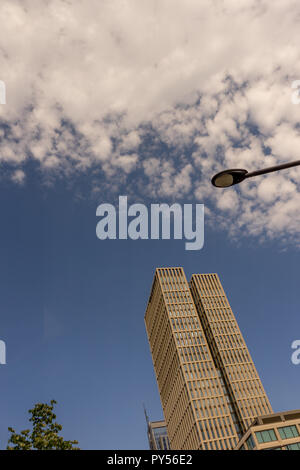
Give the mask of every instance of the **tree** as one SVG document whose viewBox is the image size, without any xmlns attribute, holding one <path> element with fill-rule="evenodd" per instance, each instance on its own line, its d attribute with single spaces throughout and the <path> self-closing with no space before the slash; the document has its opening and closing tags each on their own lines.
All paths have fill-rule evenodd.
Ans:
<svg viewBox="0 0 300 470">
<path fill-rule="evenodd" d="M 62 430 L 62 426 L 56 422 L 56 416 L 53 412 L 54 405 L 58 402 L 51 400 L 50 405 L 42 403 L 35 404 L 34 408 L 28 411 L 31 415 L 29 421 L 32 422 L 32 431 L 29 429 L 24 430 L 17 434 L 13 428 L 9 427 L 8 429 L 11 434 L 8 443 L 7 450 L 79 450 L 79 448 L 72 446 L 78 444 L 78 441 L 65 441 L 58 433 Z"/>
</svg>

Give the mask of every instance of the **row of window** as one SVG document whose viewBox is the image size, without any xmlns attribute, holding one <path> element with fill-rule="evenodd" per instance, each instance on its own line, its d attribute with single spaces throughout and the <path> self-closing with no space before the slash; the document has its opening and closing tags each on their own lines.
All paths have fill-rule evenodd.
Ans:
<svg viewBox="0 0 300 470">
<path fill-rule="evenodd" d="M 226 333 L 226 335 L 219 335 L 214 332 L 214 338 L 219 347 L 231 349 L 241 348 L 245 348 L 245 344 L 240 335 L 235 333 L 235 335 Z"/>
<path fill-rule="evenodd" d="M 210 360 L 210 357 L 208 353 L 207 349 L 205 345 L 200 346 L 193 345 L 195 346 L 185 347 L 181 347 L 179 350 L 180 355 L 183 362 L 205 361 Z"/>
<path fill-rule="evenodd" d="M 205 362 L 194 362 L 186 364 L 183 365 L 184 371 L 185 371 L 185 375 L 187 380 L 203 379 L 212 378 L 216 377 L 216 371 L 211 361 Z"/>
<path fill-rule="evenodd" d="M 221 418 L 209 419 L 203 420 L 198 422 L 201 434 L 204 441 L 208 439 L 221 439 L 219 438 L 235 434 L 229 416 L 224 416 Z"/>
<path fill-rule="evenodd" d="M 209 296 L 211 297 L 206 296 L 207 297 L 201 297 L 201 301 L 202 305 L 206 308 L 228 308 L 228 304 L 224 296 Z"/>
<path fill-rule="evenodd" d="M 262 444 L 264 443 L 273 442 L 278 440 L 274 429 L 268 429 L 270 430 L 257 431 L 255 433 L 258 443 Z M 287 439 L 299 437 L 299 431 L 295 425 L 286 426 L 277 428 L 277 429 L 282 440 Z M 255 442 L 251 434 L 246 441 L 246 445 L 249 450 L 252 450 L 255 446 Z M 300 444 L 292 444 L 286 447 L 296 446 L 297 450 Z"/>
<path fill-rule="evenodd" d="M 225 364 L 234 364 L 239 363 L 250 362 L 251 361 L 246 349 L 242 350 L 237 350 L 231 351 L 233 350 L 226 351 L 222 350 L 220 352 L 222 356 L 222 362 Z"/>
<path fill-rule="evenodd" d="M 189 291 L 173 291 L 171 292 L 164 292 L 165 300 L 166 298 L 167 303 L 178 303 L 180 302 L 187 303 L 191 302 L 191 295 Z"/>
<path fill-rule="evenodd" d="M 297 437 L 299 436 L 299 433 L 296 426 L 294 425 L 290 426 L 287 426 L 278 428 L 278 429 L 281 439 L 285 439 Z"/>
<path fill-rule="evenodd" d="M 201 332 L 197 331 L 192 331 L 190 332 L 184 332 L 174 333 L 176 340 L 178 346 L 186 346 L 190 345 L 203 344 L 205 345 L 206 341 L 205 341 Z"/>
<path fill-rule="evenodd" d="M 210 274 L 205 275 L 201 274 L 202 275 L 193 275 L 192 280 L 199 289 L 201 292 L 203 296 L 212 295 L 224 295 L 219 281 L 216 275 Z"/>
<path fill-rule="evenodd" d="M 269 429 L 271 430 L 259 431 L 255 433 L 257 439 L 259 443 L 263 443 L 275 441 L 277 440 L 277 438 L 273 429 Z"/>
<path fill-rule="evenodd" d="M 176 318 L 171 318 L 172 325 L 174 330 L 176 331 L 199 330 L 200 325 L 199 324 L 199 318 L 195 316 L 196 317 L 192 317 L 188 316 L 190 317 Z"/>
<path fill-rule="evenodd" d="M 236 444 L 236 440 L 232 437 L 232 438 L 223 439 L 219 441 L 205 442 L 202 445 L 202 447 L 206 450 L 215 450 L 220 448 L 226 450 L 233 450 Z"/>
<path fill-rule="evenodd" d="M 226 411 L 223 406 L 218 405 L 211 408 L 200 408 L 199 410 L 195 410 L 196 416 L 198 420 L 208 418 L 213 416 L 217 417 L 218 416 L 223 416 Z"/>
<path fill-rule="evenodd" d="M 243 418 L 248 418 L 249 424 L 250 424 L 254 417 L 262 415 L 267 414 L 271 411 L 270 410 L 266 404 L 264 398 L 250 398 L 252 399 L 248 399 L 238 400 L 238 406 L 240 411 Z"/>
<path fill-rule="evenodd" d="M 224 395 L 224 392 L 220 386 L 216 379 L 212 380 L 211 379 L 209 386 L 204 385 L 206 384 L 204 383 L 209 381 L 198 381 L 188 382 L 189 389 L 191 393 L 192 398 L 211 397 L 221 396 Z"/>
<path fill-rule="evenodd" d="M 214 335 L 224 335 L 228 334 L 235 335 L 239 335 L 239 331 L 237 325 L 235 321 L 231 319 L 226 321 L 218 322 L 213 319 L 215 318 L 211 318 L 206 311 L 206 315 L 209 319 L 209 323 L 214 332 Z"/>
<path fill-rule="evenodd" d="M 190 301 L 184 301 L 186 302 L 178 303 L 174 302 L 174 305 L 168 305 L 168 312 L 170 317 L 189 317 L 194 316 L 192 317 L 197 318 L 194 306 Z"/>
<path fill-rule="evenodd" d="M 296 443 L 288 445 L 286 447 L 287 450 L 300 450 L 300 443 Z"/>
<path fill-rule="evenodd" d="M 217 308 L 210 309 L 206 309 L 204 310 L 202 306 L 202 311 L 200 310 L 201 314 L 203 315 L 203 310 L 209 322 L 209 323 L 218 322 L 216 323 L 224 322 L 233 321 L 233 317 L 230 309 L 229 308 L 215 309 Z"/>
<path fill-rule="evenodd" d="M 264 395 L 264 393 L 260 386 L 260 382 L 257 378 L 256 380 L 252 379 L 246 381 L 245 378 L 244 380 L 239 382 L 235 382 L 231 381 L 231 387 L 234 393 L 235 399 L 249 398 L 249 395 Z"/>
<path fill-rule="evenodd" d="M 208 377 L 216 377 L 215 370 L 211 367 L 211 363 L 208 363 L 209 367 L 206 367 L 205 373 L 203 373 L 203 365 L 202 368 L 199 363 L 193 362 L 195 363 L 184 364 L 183 366 L 187 380 L 193 380 L 198 378 L 202 378 L 203 376 Z"/>
<path fill-rule="evenodd" d="M 227 370 L 227 374 L 231 381 L 243 381 L 248 378 L 249 379 L 254 380 L 254 376 L 255 378 L 256 376 L 256 372 L 253 365 L 250 363 L 251 364 L 246 364 L 242 366 L 236 364 L 229 369 L 228 367 Z"/>
<path fill-rule="evenodd" d="M 212 297 L 221 297 L 225 299 L 226 298 L 223 294 L 221 290 L 211 290 L 205 289 L 205 292 L 202 288 L 201 291 L 201 299 L 204 299 Z"/>
<path fill-rule="evenodd" d="M 162 283 L 163 292 L 165 293 L 168 292 L 176 292 L 181 291 L 179 292 L 185 291 L 189 291 L 189 287 L 186 284 L 186 283 L 181 282 L 183 283 L 177 282 L 179 283 L 166 284 L 168 283 Z"/>
</svg>

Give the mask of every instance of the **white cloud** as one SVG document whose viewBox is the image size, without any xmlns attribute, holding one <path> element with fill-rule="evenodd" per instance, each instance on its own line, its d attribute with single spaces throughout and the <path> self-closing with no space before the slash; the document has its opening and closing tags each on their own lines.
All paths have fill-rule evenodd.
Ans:
<svg viewBox="0 0 300 470">
<path fill-rule="evenodd" d="M 238 208 L 239 203 L 238 200 L 237 194 L 232 190 L 228 190 L 224 195 L 222 198 L 218 199 L 217 203 L 217 207 L 222 210 L 227 211 L 236 211 Z"/>
<path fill-rule="evenodd" d="M 25 179 L 25 173 L 21 170 L 15 170 L 11 177 L 12 181 L 13 181 L 18 184 L 23 184 Z"/>
<path fill-rule="evenodd" d="M 117 158 L 115 162 L 115 165 L 121 168 L 127 173 L 128 173 L 135 168 L 136 168 L 136 164 L 138 160 L 138 155 L 134 154 L 129 154 L 131 155 L 122 155 Z"/>
<path fill-rule="evenodd" d="M 37 161 L 46 176 L 79 174 L 90 170 L 102 178 L 107 190 L 119 191 L 121 184 L 129 185 L 131 173 L 135 172 L 133 191 L 153 197 L 168 198 L 197 198 L 209 206 L 209 219 L 230 230 L 234 236 L 240 231 L 262 237 L 284 237 L 300 244 L 299 168 L 243 183 L 238 191 L 217 191 L 211 187 L 210 178 L 217 171 L 227 167 L 245 167 L 249 170 L 300 158 L 299 107 L 291 104 L 292 82 L 300 78 L 299 23 L 300 5 L 298 0 L 208 0 L 183 2 L 178 0 L 112 0 L 80 2 L 73 0 L 2 0 L 0 5 L 1 39 L 1 79 L 6 83 L 6 105 L 0 105 L 0 165 L 11 164 L 16 183 L 26 171 L 26 160 L 30 157 Z M 92 181 L 97 186 L 99 182 L 95 176 Z M 231 218 L 239 223 L 230 223 Z"/>
</svg>

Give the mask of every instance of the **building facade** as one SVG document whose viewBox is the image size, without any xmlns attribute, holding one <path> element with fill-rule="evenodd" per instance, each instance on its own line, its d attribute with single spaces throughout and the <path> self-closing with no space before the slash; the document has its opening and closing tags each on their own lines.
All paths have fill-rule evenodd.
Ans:
<svg viewBox="0 0 300 470">
<path fill-rule="evenodd" d="M 190 285 L 192 294 L 206 337 L 217 367 L 220 372 L 240 430 L 240 435 L 244 434 L 256 417 L 272 413 L 272 409 L 245 342 L 217 274 L 197 274 L 192 276 Z"/>
<path fill-rule="evenodd" d="M 238 444 L 235 450 L 300 450 L 300 410 L 295 410 L 286 412 L 273 414 L 256 418 Z"/>
<path fill-rule="evenodd" d="M 217 275 L 194 275 L 189 286 L 182 268 L 177 268 L 158 268 L 155 274 L 145 316 L 145 323 L 171 448 L 177 450 L 209 450 L 234 449 L 256 416 L 273 412 L 221 285 Z"/>
<path fill-rule="evenodd" d="M 149 444 L 149 448 L 152 450 L 169 450 L 170 446 L 168 437 L 167 433 L 167 429 L 165 421 L 147 421 L 147 432 Z"/>
</svg>

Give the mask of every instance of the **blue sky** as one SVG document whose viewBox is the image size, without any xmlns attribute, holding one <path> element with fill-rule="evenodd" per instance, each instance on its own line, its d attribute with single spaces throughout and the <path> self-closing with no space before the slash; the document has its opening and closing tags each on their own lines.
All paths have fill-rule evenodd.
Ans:
<svg viewBox="0 0 300 470">
<path fill-rule="evenodd" d="M 300 159 L 299 93 L 300 65 L 299 32 L 300 4 L 298 0 L 226 0 L 191 0 L 187 2 L 176 0 L 119 0 L 78 2 L 59 0 L 32 2 L 28 0 L 2 0 L 0 7 L 0 89 L 0 338 L 7 344 L 7 365 L 1 365 L 0 447 L 7 446 L 7 427 L 26 428 L 27 410 L 38 401 L 58 400 L 57 413 L 67 439 L 78 439 L 82 448 L 131 449 L 147 448 L 142 402 L 146 405 L 151 420 L 161 419 L 162 415 L 143 319 L 155 268 L 159 266 L 183 266 L 188 279 L 192 273 L 218 272 L 275 410 L 299 408 L 298 394 L 300 367 L 291 363 L 291 343 L 299 337 L 300 167 L 247 180 L 237 187 L 217 191 L 210 183 L 212 175 L 226 168 L 245 168 L 249 171 Z M 163 240 L 99 240 L 96 236 L 96 207 L 103 203 L 115 204 L 120 195 L 127 195 L 130 203 L 205 203 L 205 244 L 201 251 L 184 251 L 184 241 Z"/>
<path fill-rule="evenodd" d="M 299 408 L 300 367 L 291 363 L 291 342 L 299 337 L 299 252 L 290 246 L 284 251 L 276 242 L 260 245 L 246 238 L 232 243 L 224 232 L 205 228 L 205 247 L 199 251 L 185 251 L 183 241 L 146 241 L 116 240 L 100 241 L 95 234 L 97 205 L 106 200 L 76 199 L 74 195 L 76 184 L 70 189 L 58 183 L 52 188 L 41 188 L 37 175 L 33 170 L 25 188 L 9 183 L 3 184 L 0 190 L 1 242 L 1 337 L 7 344 L 7 365 L 1 365 L 0 441 L 2 449 L 7 443 L 7 426 L 13 426 L 19 430 L 26 428 L 26 411 L 37 401 L 57 400 L 58 421 L 62 423 L 65 438 L 78 439 L 82 448 L 131 449 L 147 448 L 145 425 L 142 403 L 146 405 L 149 416 L 154 420 L 162 418 L 162 413 L 143 320 L 154 271 L 156 266 L 183 266 L 188 278 L 192 273 L 215 272 L 219 274 L 272 404 L 275 411 Z"/>
</svg>

